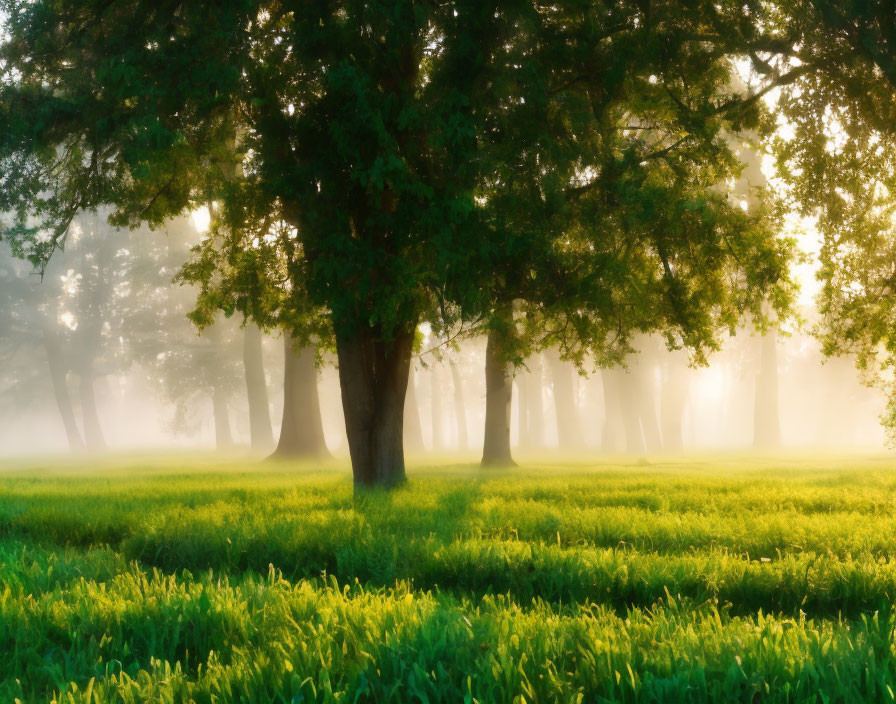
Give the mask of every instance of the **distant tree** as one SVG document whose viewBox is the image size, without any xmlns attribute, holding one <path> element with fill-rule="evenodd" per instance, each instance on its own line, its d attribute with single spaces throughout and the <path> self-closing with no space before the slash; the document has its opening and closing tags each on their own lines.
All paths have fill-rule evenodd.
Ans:
<svg viewBox="0 0 896 704">
<path fill-rule="evenodd" d="M 190 318 L 203 330 L 221 310 L 227 318 L 239 312 L 247 331 L 262 329 L 281 332 L 284 348 L 284 402 L 280 433 L 274 457 L 322 457 L 329 454 L 325 441 L 317 387 L 319 366 L 323 353 L 332 346 L 332 332 L 324 311 L 308 304 L 307 294 L 298 288 L 298 278 L 291 273 L 301 262 L 294 230 L 247 184 L 243 184 L 242 197 L 212 208 L 209 234 L 193 249 L 191 257 L 178 273 L 178 280 L 198 286 L 198 294 Z M 250 403 L 267 408 L 267 390 L 263 385 L 264 369 L 256 371 L 254 383 L 248 384 Z M 270 419 L 258 415 L 257 425 L 270 427 Z M 259 437 L 254 446 L 264 447 L 267 438 Z M 253 357 L 259 359 L 257 350 Z"/>
<path fill-rule="evenodd" d="M 190 217 L 180 217 L 167 222 L 162 232 L 136 231 L 122 234 L 117 241 L 127 252 L 127 289 L 117 311 L 127 358 L 146 375 L 150 386 L 158 390 L 162 399 L 175 404 L 171 427 L 179 434 L 190 435 L 197 431 L 199 421 L 209 416 L 197 410 L 211 406 L 217 448 L 228 449 L 235 443 L 231 413 L 232 404 L 240 394 L 246 372 L 242 334 L 237 326 L 219 316 L 214 326 L 209 323 L 201 336 L 187 316 L 193 310 L 197 294 L 194 288 L 176 285 L 175 278 L 191 249 L 202 237 Z"/>
</svg>

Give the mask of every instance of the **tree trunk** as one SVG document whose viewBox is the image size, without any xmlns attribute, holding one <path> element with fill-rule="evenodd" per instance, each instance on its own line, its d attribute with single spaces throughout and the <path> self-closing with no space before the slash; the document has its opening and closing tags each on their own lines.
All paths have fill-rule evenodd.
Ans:
<svg viewBox="0 0 896 704">
<path fill-rule="evenodd" d="M 510 443 L 510 420 L 512 396 L 512 385 L 513 375 L 510 366 L 501 356 L 499 334 L 492 330 L 488 336 L 485 367 L 486 385 L 486 411 L 482 466 L 509 466 L 516 465 L 512 458 Z"/>
<path fill-rule="evenodd" d="M 527 433 L 529 421 L 528 396 L 528 388 L 529 380 L 525 373 L 519 373 L 515 375 L 514 384 L 516 389 L 517 409 L 516 417 L 517 435 L 517 446 L 522 449 L 529 447 L 529 439 Z"/>
<path fill-rule="evenodd" d="M 340 384 L 355 487 L 390 487 L 403 483 L 406 478 L 403 442 L 404 413 L 414 335 L 414 328 L 406 331 L 397 332 L 391 341 L 385 342 L 377 337 L 373 331 L 364 329 L 351 338 L 337 334 L 337 348 Z"/>
<path fill-rule="evenodd" d="M 683 425 L 687 396 L 687 388 L 686 367 L 674 363 L 683 355 L 669 353 L 663 366 L 663 382 L 661 392 L 661 405 L 662 433 L 664 449 L 668 452 L 677 453 L 683 451 Z"/>
<path fill-rule="evenodd" d="M 622 446 L 621 439 L 624 433 L 621 400 L 622 388 L 621 371 L 617 369 L 602 369 L 601 374 L 604 408 L 604 419 L 601 438 L 602 450 L 609 453 L 618 452 Z"/>
<path fill-rule="evenodd" d="M 642 377 L 640 386 L 641 394 L 635 399 L 638 403 L 638 412 L 643 430 L 647 452 L 660 453 L 663 449 L 663 445 L 657 412 L 655 381 L 651 374 Z"/>
<path fill-rule="evenodd" d="M 444 428 L 444 424 L 442 414 L 442 401 L 439 374 L 439 364 L 433 363 L 430 367 L 429 373 L 430 379 L 431 421 L 432 429 L 432 450 L 435 452 L 444 450 L 444 440 L 443 436 Z"/>
<path fill-rule="evenodd" d="M 284 348 L 284 396 L 283 413 L 279 441 L 273 456 L 278 458 L 291 457 L 325 457 L 329 454 L 324 437 L 317 382 L 318 373 L 315 363 L 316 349 L 312 346 L 307 346 L 297 349 L 290 334 L 284 330 L 283 334 Z"/>
<path fill-rule="evenodd" d="M 536 449 L 541 449 L 544 445 L 544 414 L 543 391 L 543 367 L 540 353 L 536 353 L 527 361 L 528 371 L 526 380 L 527 406 L 527 446 Z"/>
<path fill-rule="evenodd" d="M 101 427 L 95 396 L 93 365 L 92 359 L 88 358 L 82 365 L 79 376 L 79 393 L 81 405 L 85 441 L 88 451 L 101 451 L 107 447 Z"/>
<path fill-rule="evenodd" d="M 553 381 L 553 392 L 556 416 L 558 444 L 561 449 L 580 449 L 585 445 L 574 395 L 572 371 L 569 365 L 560 358 L 559 351 L 555 348 L 551 348 L 546 354 Z"/>
<path fill-rule="evenodd" d="M 253 323 L 248 323 L 244 329 L 243 348 L 243 358 L 248 402 L 251 446 L 253 450 L 268 451 L 274 445 L 269 403 L 269 399 L 263 362 L 262 339 L 262 331 Z"/>
<path fill-rule="evenodd" d="M 220 387 L 216 385 L 212 392 L 212 399 L 216 441 L 216 447 L 219 451 L 229 449 L 233 447 L 233 438 L 231 430 L 227 400 L 226 395 Z"/>
<path fill-rule="evenodd" d="M 467 450 L 469 445 L 468 436 L 467 419 L 461 374 L 454 362 L 450 360 L 449 364 L 452 377 L 454 396 L 454 406 L 458 449 L 463 450 Z"/>
<path fill-rule="evenodd" d="M 65 429 L 70 451 L 80 451 L 84 449 L 85 445 L 78 428 L 69 393 L 66 378 L 66 369 L 59 340 L 47 323 L 43 332 L 43 341 L 46 352 L 51 380 L 57 405 Z"/>
<path fill-rule="evenodd" d="M 416 372 L 412 363 L 409 368 L 409 375 L 406 395 L 404 415 L 404 438 L 405 444 L 409 451 L 414 452 L 423 452 L 425 448 L 422 435 L 422 429 L 415 387 Z"/>
<path fill-rule="evenodd" d="M 630 370 L 621 377 L 619 400 L 626 439 L 626 453 L 641 455 L 645 454 L 646 449 L 640 419 L 639 408 L 640 404 L 639 397 L 640 390 L 636 373 Z"/>
<path fill-rule="evenodd" d="M 761 351 L 760 370 L 757 376 L 756 383 L 754 414 L 754 447 L 762 449 L 773 449 L 780 445 L 780 432 L 776 332 L 772 326 L 761 339 Z"/>
</svg>

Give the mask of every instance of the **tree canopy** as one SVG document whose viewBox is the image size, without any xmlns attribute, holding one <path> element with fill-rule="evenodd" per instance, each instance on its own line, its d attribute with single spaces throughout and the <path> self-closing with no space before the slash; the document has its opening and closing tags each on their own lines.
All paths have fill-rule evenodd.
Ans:
<svg viewBox="0 0 896 704">
<path fill-rule="evenodd" d="M 4 0 L 8 34 L 0 50 L 3 78 L 0 100 L 0 209 L 16 215 L 4 232 L 21 254 L 40 264 L 63 239 L 76 212 L 111 203 L 115 224 L 161 223 L 184 210 L 214 203 L 236 243 L 221 280 L 234 283 L 218 302 L 263 320 L 286 319 L 295 335 L 319 326 L 322 312 L 335 335 L 352 460 L 358 484 L 394 484 L 404 477 L 401 424 L 410 353 L 418 322 L 484 321 L 520 302 L 574 349 L 605 352 L 639 331 L 661 330 L 671 345 L 687 345 L 700 357 L 748 311 L 761 318 L 766 302 L 783 311 L 792 290 L 786 270 L 790 244 L 778 237 L 772 210 L 760 206 L 745 213 L 725 192 L 739 168 L 731 136 L 772 129 L 759 98 L 773 85 L 793 78 L 778 71 L 756 90 L 744 92 L 732 79 L 732 56 L 756 56 L 776 43 L 753 24 L 759 2 L 527 2 L 432 1 L 299 3 L 237 0 L 208 4 L 135 0 L 39 1 Z M 209 281 L 226 263 L 207 252 L 203 263 Z"/>
</svg>

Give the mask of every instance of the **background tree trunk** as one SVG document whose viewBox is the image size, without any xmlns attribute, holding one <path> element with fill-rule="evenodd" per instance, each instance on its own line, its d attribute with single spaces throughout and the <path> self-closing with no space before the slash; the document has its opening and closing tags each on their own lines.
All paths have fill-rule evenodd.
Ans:
<svg viewBox="0 0 896 704">
<path fill-rule="evenodd" d="M 772 326 L 761 339 L 760 369 L 756 381 L 756 385 L 754 409 L 754 447 L 761 449 L 772 449 L 780 446 L 780 431 L 776 331 Z"/>
<path fill-rule="evenodd" d="M 527 445 L 534 449 L 542 449 L 544 445 L 544 413 L 543 390 L 543 365 L 540 353 L 535 353 L 527 362 L 528 371 L 525 384 L 527 397 L 527 422 L 526 427 Z"/>
<path fill-rule="evenodd" d="M 525 374 L 521 372 L 515 375 L 513 383 L 516 389 L 515 394 L 517 402 L 516 424 L 517 430 L 517 447 L 521 449 L 529 448 L 529 444 L 527 435 L 528 419 L 529 414 L 527 401 L 528 397 L 527 388 L 528 380 Z"/>
<path fill-rule="evenodd" d="M 646 450 L 640 419 L 638 394 L 640 393 L 637 376 L 631 371 L 626 371 L 621 378 L 619 400 L 626 441 L 626 453 L 641 455 L 645 454 Z"/>
<path fill-rule="evenodd" d="M 552 348 L 546 351 L 546 356 L 551 372 L 553 383 L 553 394 L 555 406 L 558 442 L 560 449 L 569 449 L 578 450 L 585 446 L 574 391 L 571 365 L 561 359 L 558 348 Z"/>
<path fill-rule="evenodd" d="M 214 419 L 216 442 L 216 447 L 219 451 L 229 449 L 233 447 L 233 438 L 230 423 L 228 405 L 226 395 L 220 386 L 216 385 L 212 392 L 213 415 Z"/>
<path fill-rule="evenodd" d="M 609 369 L 603 368 L 601 372 L 601 376 L 604 406 L 604 417 L 601 440 L 603 451 L 609 453 L 619 452 L 622 447 L 622 438 L 625 434 L 624 421 L 622 415 L 621 395 L 622 391 L 622 371 L 617 369 Z"/>
<path fill-rule="evenodd" d="M 88 451 L 102 451 L 107 447 L 102 430 L 95 397 L 95 380 L 93 370 L 93 360 L 89 357 L 82 363 L 79 375 L 79 395 L 81 404 L 84 433 L 84 437 Z"/>
<path fill-rule="evenodd" d="M 485 371 L 486 383 L 486 406 L 485 433 L 481 466 L 503 466 L 514 465 L 510 445 L 510 421 L 513 375 L 509 364 L 505 362 L 500 353 L 500 343 L 497 332 L 491 331 L 488 336 L 486 351 Z"/>
<path fill-rule="evenodd" d="M 262 332 L 254 323 L 248 322 L 244 328 L 243 347 L 243 358 L 248 402 L 251 446 L 253 450 L 269 451 L 274 445 L 267 386 L 263 361 Z"/>
<path fill-rule="evenodd" d="M 283 334 L 284 348 L 284 399 L 281 429 L 278 444 L 273 456 L 278 458 L 291 457 L 325 457 L 329 455 L 324 436 L 317 382 L 318 373 L 315 363 L 316 349 L 312 346 L 307 346 L 297 349 L 290 334 L 284 330 Z"/>
<path fill-rule="evenodd" d="M 80 451 L 84 449 L 85 445 L 77 424 L 67 384 L 67 373 L 60 342 L 57 335 L 51 330 L 47 323 L 43 332 L 43 343 L 46 351 L 50 376 L 56 402 L 65 430 L 70 451 Z"/>
<path fill-rule="evenodd" d="M 339 376 L 355 487 L 391 487 L 406 481 L 403 445 L 404 412 L 414 334 L 413 329 L 397 333 L 391 341 L 385 342 L 378 338 L 375 332 L 368 329 L 362 330 L 352 338 L 337 335 L 337 351 L 339 363 Z"/>
<path fill-rule="evenodd" d="M 410 452 L 423 452 L 425 448 L 422 433 L 422 428 L 416 392 L 416 372 L 413 363 L 409 367 L 409 375 L 406 395 L 404 415 L 404 439 L 405 445 Z"/>
<path fill-rule="evenodd" d="M 688 387 L 686 374 L 687 367 L 683 364 L 675 364 L 680 359 L 684 361 L 682 354 L 669 353 L 665 357 L 663 367 L 663 381 L 661 391 L 662 438 L 665 451 L 676 453 L 683 451 L 684 444 L 683 437 L 684 414 L 687 401 Z"/>
<path fill-rule="evenodd" d="M 435 452 L 444 450 L 444 423 L 442 413 L 442 398 L 440 384 L 439 364 L 434 362 L 430 366 L 429 370 L 430 384 L 431 417 L 432 433 L 432 451 Z"/>
<path fill-rule="evenodd" d="M 466 409 L 463 390 L 462 378 L 459 370 L 454 362 L 450 360 L 449 364 L 452 377 L 454 396 L 454 404 L 455 418 L 457 433 L 456 437 L 459 450 L 466 450 L 469 446 Z"/>
</svg>

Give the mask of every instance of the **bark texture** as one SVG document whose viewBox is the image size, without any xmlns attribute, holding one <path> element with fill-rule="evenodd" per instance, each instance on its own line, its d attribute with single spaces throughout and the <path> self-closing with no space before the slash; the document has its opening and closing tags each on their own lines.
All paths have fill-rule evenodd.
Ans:
<svg viewBox="0 0 896 704">
<path fill-rule="evenodd" d="M 490 331 L 487 342 L 485 368 L 486 390 L 486 406 L 485 433 L 483 447 L 482 466 L 505 466 L 514 465 L 510 444 L 510 422 L 513 381 L 512 367 L 504 360 L 500 350 L 500 336 L 496 332 Z"/>
<path fill-rule="evenodd" d="M 337 345 L 340 384 L 355 487 L 391 487 L 404 482 L 406 478 L 403 442 L 404 413 L 413 341 L 413 329 L 399 332 L 389 341 L 382 340 L 371 331 L 365 329 L 351 337 L 337 335 Z"/>
</svg>

